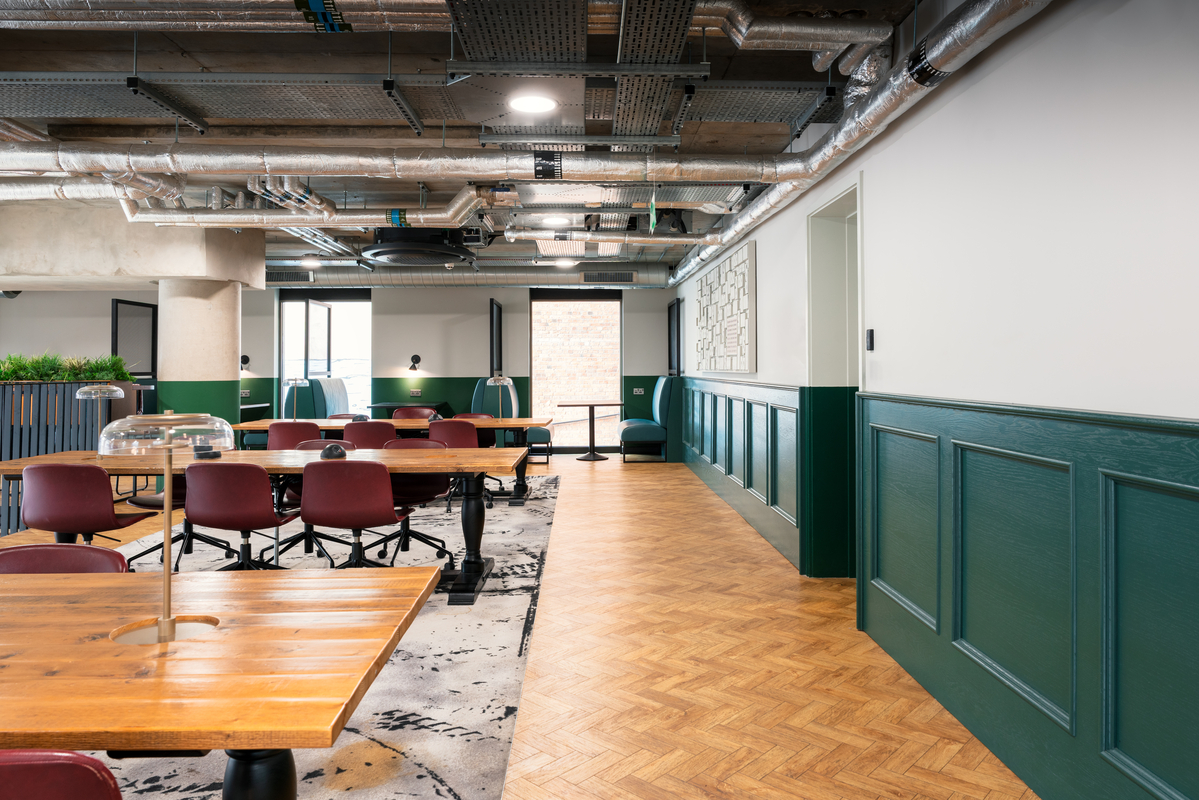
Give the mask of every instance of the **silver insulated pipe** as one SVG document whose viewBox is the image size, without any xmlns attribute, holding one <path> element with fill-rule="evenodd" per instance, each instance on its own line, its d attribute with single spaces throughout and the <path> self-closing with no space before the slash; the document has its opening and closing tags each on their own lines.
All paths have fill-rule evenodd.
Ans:
<svg viewBox="0 0 1199 800">
<path fill-rule="evenodd" d="M 857 103 L 847 109 L 840 122 L 809 150 L 779 167 L 780 182 L 755 199 L 745 210 L 726 220 L 719 243 L 694 248 L 679 265 L 668 283 L 673 286 L 688 278 L 707 263 L 743 238 L 746 234 L 784 208 L 875 137 L 946 78 L 997 39 L 1043 9 L 1051 0 L 968 0 L 948 15 L 895 67 Z"/>
<path fill-rule="evenodd" d="M 420 267 L 376 267 L 374 272 L 351 266 L 327 267 L 314 271 L 310 282 L 308 273 L 298 270 L 269 269 L 266 275 L 267 285 L 333 288 L 431 288 L 456 286 L 490 288 L 511 287 L 650 288 L 666 288 L 670 267 L 661 264 L 616 262 L 564 268 L 535 266 L 473 269 L 464 265 L 449 271 L 442 266 Z"/>
<path fill-rule="evenodd" d="M 542 241 L 565 241 L 611 243 L 669 247 L 679 245 L 718 244 L 720 238 L 719 234 L 669 234 L 653 235 L 612 231 L 561 231 L 541 229 L 514 228 L 505 229 L 504 236 L 507 241 L 512 242 L 525 240 Z"/>
</svg>

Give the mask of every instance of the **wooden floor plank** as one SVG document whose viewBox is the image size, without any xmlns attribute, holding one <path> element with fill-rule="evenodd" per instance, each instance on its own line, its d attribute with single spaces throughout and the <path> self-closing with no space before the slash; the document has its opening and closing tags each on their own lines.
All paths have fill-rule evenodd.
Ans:
<svg viewBox="0 0 1199 800">
<path fill-rule="evenodd" d="M 625 800 L 744 797 L 819 800 L 1038 800 L 1036 796 L 855 625 L 855 581 L 805 579 L 683 464 L 580 462 L 569 456 L 557 456 L 529 472 L 562 475 L 554 528 L 544 574 L 506 793 L 517 800 L 539 800 L 544 797 Z"/>
</svg>

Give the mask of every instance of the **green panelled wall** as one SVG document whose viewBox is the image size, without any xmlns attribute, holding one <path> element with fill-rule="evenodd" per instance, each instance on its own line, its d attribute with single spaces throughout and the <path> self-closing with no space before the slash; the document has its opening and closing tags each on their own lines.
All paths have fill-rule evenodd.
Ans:
<svg viewBox="0 0 1199 800">
<path fill-rule="evenodd" d="M 242 378 L 240 382 L 240 390 L 251 392 L 249 397 L 240 399 L 241 404 L 271 403 L 271 407 L 267 409 L 261 409 L 261 413 L 255 412 L 254 419 L 279 418 L 278 410 L 280 391 L 279 378 L 258 377 L 256 378 Z"/>
<path fill-rule="evenodd" d="M 631 376 L 625 375 L 623 379 L 622 398 L 624 405 L 622 409 L 622 419 L 653 419 L 653 412 L 652 403 L 654 390 L 658 379 L 658 375 L 644 376 Z M 633 394 L 633 388 L 644 388 L 644 394 L 640 395 Z"/>
<path fill-rule="evenodd" d="M 682 382 L 682 446 L 687 464 L 802 573 L 816 577 L 853 577 L 856 568 L 853 445 L 853 387 L 788 387 L 686 377 Z"/>
<path fill-rule="evenodd" d="M 157 403 L 159 413 L 169 409 L 177 413 L 205 413 L 222 418 L 233 424 L 237 424 L 240 420 L 239 380 L 230 381 L 158 381 L 157 386 Z"/>
<path fill-rule="evenodd" d="M 859 625 L 1045 800 L 1193 800 L 1199 797 L 1199 688 L 1195 665 L 1199 663 L 1199 423 L 864 394 L 858 396 Z"/>
<path fill-rule="evenodd" d="M 480 377 L 454 377 L 372 378 L 372 403 L 383 402 L 447 402 L 455 413 L 469 413 L 475 387 Z M 530 408 L 529 377 L 512 377 L 516 388 L 522 415 L 528 415 Z M 378 418 L 390 418 L 390 411 L 383 409 L 373 409 L 373 417 Z M 412 398 L 408 392 L 415 389 L 422 390 L 420 398 Z"/>
</svg>

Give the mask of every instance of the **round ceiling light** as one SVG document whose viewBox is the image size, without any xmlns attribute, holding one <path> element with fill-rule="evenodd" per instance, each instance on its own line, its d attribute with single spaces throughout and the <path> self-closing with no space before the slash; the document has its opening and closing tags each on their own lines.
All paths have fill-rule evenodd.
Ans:
<svg viewBox="0 0 1199 800">
<path fill-rule="evenodd" d="M 554 262 L 555 266 L 562 268 L 568 268 L 577 265 L 578 261 L 563 258 L 561 259 L 556 259 Z"/>
<path fill-rule="evenodd" d="M 317 255 L 311 254 L 307 254 L 300 259 L 300 268 L 307 270 L 315 270 L 321 267 L 321 263 L 320 259 Z"/>
<path fill-rule="evenodd" d="M 537 95 L 525 95 L 510 99 L 508 104 L 514 110 L 527 113 L 545 113 L 553 110 L 557 107 L 558 103 L 551 98 Z"/>
<path fill-rule="evenodd" d="M 542 218 L 542 224 L 549 226 L 556 227 L 566 226 L 570 224 L 569 218 L 561 216 L 553 216 L 549 217 Z"/>
</svg>

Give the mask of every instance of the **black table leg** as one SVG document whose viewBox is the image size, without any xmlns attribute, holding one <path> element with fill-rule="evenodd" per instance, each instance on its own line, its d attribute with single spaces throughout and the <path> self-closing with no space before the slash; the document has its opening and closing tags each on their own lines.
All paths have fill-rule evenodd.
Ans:
<svg viewBox="0 0 1199 800">
<path fill-rule="evenodd" d="M 514 487 L 508 506 L 523 506 L 528 493 L 528 486 L 526 480 L 526 475 L 528 460 L 527 452 L 516 467 L 516 478 Z M 527 447 L 527 431 L 523 428 L 513 430 L 514 447 Z"/>
<path fill-rule="evenodd" d="M 474 604 L 494 566 L 494 559 L 482 557 L 481 544 L 484 526 L 483 477 L 481 473 L 462 477 L 463 494 L 461 509 L 462 528 L 466 552 L 458 570 L 443 569 L 439 589 L 443 589 L 449 593 L 448 605 L 470 605 Z"/>
<path fill-rule="evenodd" d="M 576 460 L 591 461 L 608 460 L 606 456 L 598 454 L 595 449 L 595 405 L 589 406 L 589 451 L 585 454 Z"/>
<path fill-rule="evenodd" d="M 298 793 L 297 777 L 294 759 L 291 750 L 226 750 L 229 759 L 226 769 L 223 787 L 223 800 L 296 800 Z"/>
</svg>

